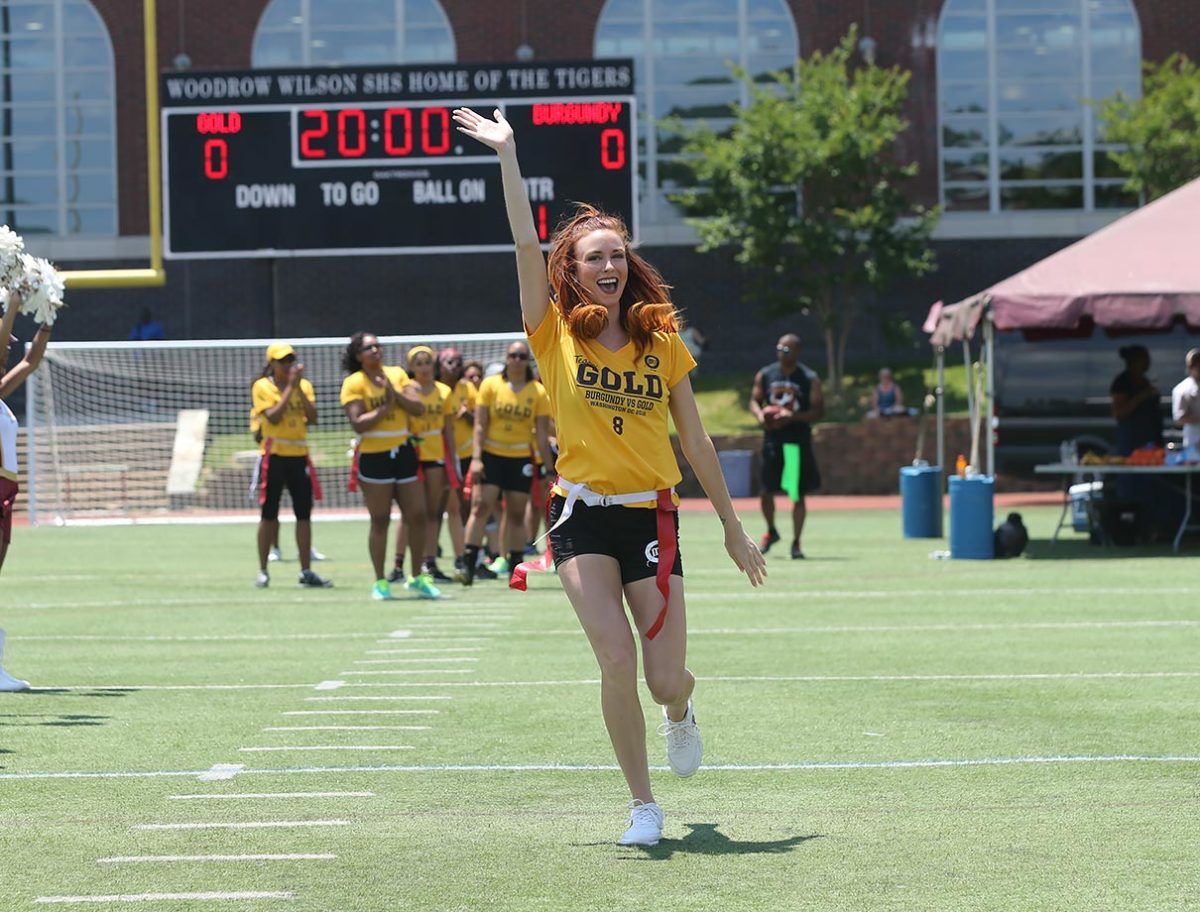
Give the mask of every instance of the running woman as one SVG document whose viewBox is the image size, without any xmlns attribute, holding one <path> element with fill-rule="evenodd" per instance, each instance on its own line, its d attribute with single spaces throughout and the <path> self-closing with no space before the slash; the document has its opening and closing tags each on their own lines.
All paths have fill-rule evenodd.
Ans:
<svg viewBox="0 0 1200 912">
<path fill-rule="evenodd" d="M 280 501 L 285 487 L 290 494 L 296 521 L 295 534 L 301 569 L 298 585 L 313 588 L 328 588 L 333 584 L 311 570 L 312 540 L 311 516 L 314 499 L 319 499 L 319 488 L 308 452 L 307 429 L 318 421 L 313 385 L 304 376 L 304 365 L 298 362 L 296 352 L 290 344 L 277 341 L 266 348 L 266 367 L 252 386 L 252 421 L 258 421 L 258 432 L 261 436 L 258 487 L 258 502 L 261 508 L 257 537 L 257 547 L 260 566 L 255 585 L 266 589 L 270 581 L 267 568 L 272 545 L 278 542 Z"/>
<path fill-rule="evenodd" d="M 427 346 L 419 345 L 408 350 L 407 365 L 424 410 L 420 415 L 410 417 L 408 425 L 419 458 L 420 478 L 428 507 L 425 554 L 419 566 L 414 566 L 414 576 L 427 575 L 435 582 L 450 582 L 451 578 L 441 571 L 436 562 L 440 509 L 445 497 L 448 479 L 446 456 L 448 451 L 453 455 L 453 430 L 450 409 L 450 387 L 434 379 L 434 351 Z M 394 570 L 388 581 L 403 577 L 405 544 L 408 534 L 408 525 L 402 522 L 397 533 Z"/>
<path fill-rule="evenodd" d="M 18 428 L 16 416 L 3 400 L 22 385 L 27 378 L 40 364 L 51 333 L 51 326 L 43 323 L 36 332 L 30 349 L 19 363 L 0 377 L 0 570 L 2 570 L 11 538 L 16 497 L 19 493 L 16 449 Z M 10 296 L 0 324 L 0 340 L 4 356 L 0 361 L 0 370 L 6 362 L 9 348 L 17 340 L 11 335 L 20 305 L 20 299 L 14 291 Z M 13 677 L 4 671 L 2 663 L 6 632 L 0 628 L 0 692 L 17 692 L 30 690 L 30 682 Z"/>
<path fill-rule="evenodd" d="M 470 585 L 477 574 L 477 563 L 487 521 L 496 508 L 501 492 L 504 496 L 501 546 L 508 556 L 501 555 L 503 572 L 509 572 L 522 562 L 524 550 L 524 515 L 534 473 L 531 442 L 536 437 L 541 452 L 550 453 L 548 440 L 550 404 L 545 388 L 534 378 L 528 344 L 517 340 L 508 347 L 504 371 L 485 379 L 479 389 L 474 426 L 473 451 L 469 472 L 472 488 L 471 514 L 466 528 L 465 564 L 466 584 Z M 499 572 L 495 561 L 490 570 Z"/>
<path fill-rule="evenodd" d="M 520 171 L 512 129 L 498 109 L 491 121 L 464 107 L 452 113 L 462 132 L 498 151 L 507 210 L 515 243 L 522 315 L 553 405 L 560 453 L 552 496 L 550 540 L 559 577 L 592 647 L 601 671 L 601 701 L 604 720 L 631 795 L 629 825 L 618 842 L 625 845 L 656 845 L 662 835 L 663 814 L 652 794 L 647 758 L 645 722 L 637 691 L 637 646 L 621 601 L 624 596 L 641 641 L 645 681 L 653 699 L 662 706 L 668 762 L 678 776 L 694 775 L 702 758 L 702 743 L 693 708 L 694 677 L 686 666 L 686 620 L 681 562 L 677 548 L 677 498 L 671 489 L 682 478 L 668 438 L 668 410 L 683 450 L 723 524 L 726 551 L 754 587 L 764 581 L 765 561 L 734 511 L 712 443 L 702 425 L 688 376 L 695 362 L 678 336 L 678 318 L 661 275 L 631 248 L 627 227 L 619 220 L 584 204 L 555 231 L 546 265 Z"/>
<path fill-rule="evenodd" d="M 378 601 L 394 599 L 384 571 L 392 502 L 399 506 L 402 520 L 408 527 L 413 566 L 417 567 L 424 556 L 427 514 L 423 485 L 417 484 L 418 468 L 416 451 L 410 439 L 409 417 L 424 414 L 424 407 L 404 368 L 384 365 L 382 347 L 375 335 L 360 331 L 351 336 L 341 362 L 346 373 L 339 399 L 359 440 L 351 481 L 361 487 L 370 518 L 369 553 L 376 579 L 371 596 Z M 422 598 L 438 598 L 441 594 L 428 576 L 416 575 L 404 584 Z"/>
</svg>

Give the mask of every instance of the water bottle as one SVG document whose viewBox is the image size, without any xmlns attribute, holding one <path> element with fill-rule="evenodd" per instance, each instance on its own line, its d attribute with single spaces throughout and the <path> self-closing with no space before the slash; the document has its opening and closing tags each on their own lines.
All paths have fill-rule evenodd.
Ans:
<svg viewBox="0 0 1200 912">
<path fill-rule="evenodd" d="M 1072 466 L 1076 464 L 1077 460 L 1077 448 L 1074 440 L 1064 440 L 1060 445 L 1060 463 L 1067 466 Z"/>
</svg>

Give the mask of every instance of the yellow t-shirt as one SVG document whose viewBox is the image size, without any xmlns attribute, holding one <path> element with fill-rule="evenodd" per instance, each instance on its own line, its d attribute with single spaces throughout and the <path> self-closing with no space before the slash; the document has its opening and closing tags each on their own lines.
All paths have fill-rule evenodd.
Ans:
<svg viewBox="0 0 1200 912">
<path fill-rule="evenodd" d="M 397 405 L 390 414 L 361 435 L 360 452 L 367 453 L 384 452 L 404 444 L 409 438 L 408 414 Z M 374 410 L 386 400 L 386 391 L 383 387 L 375 385 L 361 370 L 346 377 L 341 387 L 340 402 L 343 407 L 354 401 L 363 401 L 365 411 Z M 399 392 L 410 382 L 408 374 L 400 367 L 384 366 L 382 370 L 394 388 Z"/>
<path fill-rule="evenodd" d="M 473 414 L 477 401 L 478 391 L 474 384 L 468 380 L 460 379 L 452 391 L 449 398 L 449 414 L 457 415 L 464 401 L 470 413 Z M 455 418 L 454 425 L 456 452 L 459 458 L 471 457 L 473 442 L 473 422 L 469 417 Z"/>
<path fill-rule="evenodd" d="M 428 394 L 422 393 L 420 397 L 426 411 L 421 416 L 409 416 L 409 432 L 419 438 L 419 453 L 421 461 L 443 461 L 445 452 L 443 432 L 445 425 L 445 416 L 451 413 L 449 408 L 450 388 L 445 384 L 435 380 L 433 388 Z"/>
<path fill-rule="evenodd" d="M 534 434 L 537 418 L 551 415 L 550 401 L 545 388 L 536 380 L 530 381 L 515 392 L 502 374 L 483 379 L 480 386 L 476 406 L 487 406 L 489 420 L 482 450 L 494 455 L 512 457 L 529 457 L 531 453 L 530 441 Z"/>
<path fill-rule="evenodd" d="M 528 336 L 553 406 L 559 451 L 556 469 L 567 481 L 586 484 L 599 494 L 622 494 L 670 488 L 682 479 L 669 438 L 668 421 L 670 391 L 696 364 L 677 333 L 656 332 L 641 359 L 634 363 L 635 349 L 632 342 L 613 353 L 595 340 L 582 341 L 571 335 L 556 307 L 551 304 L 541 324 Z"/>
<path fill-rule="evenodd" d="M 290 397 L 278 422 L 274 423 L 266 419 L 264 413 L 281 401 L 281 390 L 270 377 L 261 377 L 252 385 L 252 398 L 251 427 L 257 421 L 262 432 L 261 452 L 265 453 L 269 440 L 271 454 L 281 456 L 305 456 L 309 453 L 306 440 L 307 424 L 303 401 L 294 394 Z M 310 381 L 302 377 L 298 392 L 315 405 L 315 391 Z"/>
</svg>

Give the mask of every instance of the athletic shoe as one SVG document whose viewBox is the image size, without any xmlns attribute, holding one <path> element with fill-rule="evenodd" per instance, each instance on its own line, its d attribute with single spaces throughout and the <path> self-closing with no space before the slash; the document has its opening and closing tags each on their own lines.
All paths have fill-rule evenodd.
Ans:
<svg viewBox="0 0 1200 912">
<path fill-rule="evenodd" d="M 780 536 L 777 530 L 771 529 L 761 537 L 759 548 L 762 554 L 766 554 L 772 545 L 780 540 Z"/>
<path fill-rule="evenodd" d="M 258 588 L 267 588 L 269 585 L 269 576 L 266 570 L 260 570 L 257 575 L 255 582 L 255 586 Z"/>
<path fill-rule="evenodd" d="M 298 582 L 302 586 L 312 588 L 331 588 L 333 584 L 332 580 L 325 579 L 319 576 L 309 568 L 301 572 Z"/>
<path fill-rule="evenodd" d="M 30 690 L 31 686 L 29 682 L 12 676 L 0 668 L 0 692 L 21 692 Z"/>
<path fill-rule="evenodd" d="M 371 595 L 373 600 L 381 601 L 390 600 L 395 600 L 395 596 L 392 593 L 389 581 L 380 579 L 374 584 Z"/>
<path fill-rule="evenodd" d="M 453 582 L 452 577 L 448 576 L 440 570 L 435 561 L 427 561 L 422 566 L 422 575 L 428 575 L 434 582 L 441 583 Z"/>
<path fill-rule="evenodd" d="M 463 557 L 457 557 L 454 562 L 453 580 L 467 586 L 472 585 L 472 580 L 465 567 L 465 562 Z"/>
<path fill-rule="evenodd" d="M 404 588 L 409 591 L 416 592 L 421 598 L 432 599 L 437 599 L 441 597 L 441 592 L 434 584 L 432 578 L 427 573 L 423 573 L 417 576 L 409 578 L 404 584 Z"/>
<path fill-rule="evenodd" d="M 310 550 L 310 560 L 315 561 L 324 561 L 328 559 L 326 555 L 319 551 L 313 546 Z"/>
<path fill-rule="evenodd" d="M 389 583 L 400 582 L 404 582 L 406 578 L 403 569 L 398 567 L 394 567 L 387 576 L 387 580 Z"/>
<path fill-rule="evenodd" d="M 277 562 L 282 560 L 281 550 L 277 547 L 272 547 L 269 552 L 268 559 L 271 562 Z"/>
<path fill-rule="evenodd" d="M 497 578 L 511 573 L 511 568 L 506 557 L 501 556 L 492 561 L 487 567 L 491 572 L 495 574 Z"/>
<path fill-rule="evenodd" d="M 662 836 L 663 814 L 657 803 L 646 803 L 634 798 L 629 804 L 630 814 L 629 826 L 617 843 L 621 845 L 633 845 L 651 847 L 658 844 Z"/>
<path fill-rule="evenodd" d="M 795 560 L 798 559 L 804 559 L 805 556 L 800 547 L 799 544 L 793 544 L 791 548 L 791 559 Z"/>
<path fill-rule="evenodd" d="M 663 707 L 664 722 L 658 727 L 658 733 L 666 736 L 668 764 L 674 773 L 683 778 L 688 778 L 695 774 L 700 765 L 703 753 L 703 744 L 700 732 L 694 716 L 692 701 L 689 699 L 684 720 L 674 721 L 667 716 L 666 708 Z"/>
<path fill-rule="evenodd" d="M 491 580 L 499 579 L 497 573 L 491 569 L 487 564 L 480 564 L 475 568 L 474 575 L 474 579 Z"/>
</svg>

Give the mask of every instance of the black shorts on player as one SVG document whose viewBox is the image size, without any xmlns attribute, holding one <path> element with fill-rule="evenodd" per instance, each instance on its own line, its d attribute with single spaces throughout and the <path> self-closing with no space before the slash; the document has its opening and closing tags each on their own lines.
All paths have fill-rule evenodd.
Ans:
<svg viewBox="0 0 1200 912">
<path fill-rule="evenodd" d="M 581 501 L 577 501 L 568 520 L 549 535 L 556 569 L 570 559 L 583 554 L 602 554 L 618 560 L 622 585 L 656 576 L 658 568 L 658 552 L 657 509 L 620 506 L 588 507 Z M 566 499 L 557 493 L 551 498 L 549 522 L 552 527 L 561 515 Z M 671 574 L 683 576 L 681 552 L 678 547 Z M 673 512 L 672 518 L 678 543 L 678 514 Z"/>
<path fill-rule="evenodd" d="M 783 455 L 782 448 L 785 444 L 764 440 L 762 451 L 761 480 L 764 491 L 775 492 L 782 491 Z M 811 442 L 795 444 L 800 448 L 801 471 L 800 476 L 800 488 L 802 494 L 812 493 L 820 488 L 821 482 L 819 470 Z"/>
<path fill-rule="evenodd" d="M 415 449 L 411 444 L 407 443 L 387 451 L 359 454 L 358 463 L 358 478 L 360 482 L 379 484 L 403 484 L 415 481 L 417 477 L 418 463 Z"/>
<path fill-rule="evenodd" d="M 498 486 L 501 490 L 529 494 L 533 476 L 533 464 L 528 456 L 514 457 L 499 456 L 485 451 L 482 455 L 482 459 L 484 471 L 483 484 Z"/>
<path fill-rule="evenodd" d="M 282 493 L 285 487 L 291 496 L 295 517 L 302 521 L 310 519 L 313 505 L 313 489 L 306 456 L 283 456 L 271 455 L 267 461 L 266 490 L 260 516 L 262 520 L 273 521 L 278 519 Z"/>
</svg>

